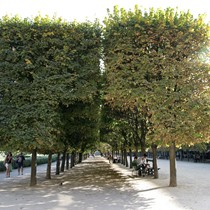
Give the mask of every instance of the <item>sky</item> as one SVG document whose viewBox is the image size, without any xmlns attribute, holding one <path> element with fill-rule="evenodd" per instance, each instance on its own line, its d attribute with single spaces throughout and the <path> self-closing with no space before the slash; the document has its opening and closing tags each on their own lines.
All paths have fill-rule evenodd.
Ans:
<svg viewBox="0 0 210 210">
<path fill-rule="evenodd" d="M 210 22 L 210 6 L 207 5 L 208 0 L 0 0 L 0 17 L 7 15 L 11 16 L 18 15 L 24 18 L 32 18 L 40 14 L 43 16 L 47 15 L 50 17 L 56 16 L 68 21 L 74 21 L 75 19 L 80 22 L 88 20 L 93 22 L 96 18 L 102 21 L 107 14 L 107 8 L 109 8 L 112 12 L 114 5 L 118 5 L 118 6 L 127 10 L 131 9 L 132 11 L 137 3 L 142 10 L 147 9 L 152 7 L 166 9 L 164 8 L 170 7 L 174 8 L 178 7 L 179 10 L 184 11 L 190 10 L 190 11 L 196 18 L 200 14 L 206 14 L 207 16 L 206 20 Z"/>
</svg>

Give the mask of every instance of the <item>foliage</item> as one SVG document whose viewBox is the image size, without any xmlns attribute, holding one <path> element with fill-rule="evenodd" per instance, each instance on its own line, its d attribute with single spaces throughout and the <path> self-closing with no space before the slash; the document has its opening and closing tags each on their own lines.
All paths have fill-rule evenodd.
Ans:
<svg viewBox="0 0 210 210">
<path fill-rule="evenodd" d="M 206 59 L 209 47 L 209 27 L 200 15 L 196 20 L 190 13 L 179 12 L 169 8 L 163 11 L 151 9 L 144 13 L 136 6 L 133 12 L 120 9 L 116 6 L 113 13 L 108 12 L 108 16 L 104 21 L 105 27 L 101 37 L 101 26 L 96 22 L 77 23 L 77 22 L 68 23 L 60 19 L 36 16 L 33 20 L 16 17 L 10 18 L 6 16 L 0 22 L 0 128 L 1 142 L 5 149 L 10 148 L 16 150 L 31 151 L 35 149 L 43 153 L 60 151 L 67 147 L 81 151 L 85 149 L 94 147 L 101 133 L 113 143 L 120 143 L 124 136 L 130 142 L 134 143 L 136 138 L 144 143 L 169 144 L 172 140 L 181 145 L 185 144 L 192 145 L 196 143 L 209 140 L 209 64 Z M 105 71 L 101 73 L 100 66 L 101 56 L 104 62 Z M 100 94 L 105 101 L 105 105 L 100 106 Z M 99 131 L 99 125 L 103 120 L 107 121 Z M 106 119 L 100 116 L 104 112 L 108 114 Z M 102 83 L 101 76 L 105 77 L 105 83 Z M 103 85 L 103 93 L 99 91 Z"/>
<path fill-rule="evenodd" d="M 17 149 L 21 149 L 25 151 L 31 151 L 36 148 L 38 151 L 51 150 L 55 151 L 62 147 L 62 141 L 58 141 L 62 135 L 62 122 L 60 110 L 60 105 L 68 106 L 79 101 L 87 102 L 93 100 L 98 93 L 98 89 L 100 70 L 99 66 L 100 54 L 100 28 L 98 23 L 82 23 L 80 24 L 76 22 L 70 23 L 65 22 L 60 19 L 51 19 L 38 16 L 32 20 L 26 19 L 4 17 L 0 22 L 1 31 L 0 32 L 0 58 L 0 94 L 1 98 L 0 103 L 0 108 L 1 116 L 0 121 L 1 127 L 0 131 L 1 135 L 1 141 L 4 142 L 5 147 Z"/>
<path fill-rule="evenodd" d="M 83 152 L 87 149 L 91 149 L 95 144 L 99 138 L 99 132 L 98 134 L 99 126 L 99 116 L 100 112 L 98 103 L 94 103 L 98 100 L 96 100 L 91 103 L 78 102 L 73 105 L 73 103 L 71 106 L 62 108 L 62 117 L 63 123 L 64 137 L 66 145 L 68 145 L 73 149 L 77 151 Z"/>
<path fill-rule="evenodd" d="M 120 9 L 116 6 L 112 15 L 110 12 L 104 22 L 105 26 L 104 31 L 104 57 L 106 84 L 105 89 L 105 99 L 107 104 L 114 109 L 125 111 L 130 110 L 134 112 L 138 110 L 141 117 L 145 124 L 144 132 L 148 130 L 151 140 L 163 144 L 170 144 L 171 140 L 176 141 L 178 144 L 193 143 L 205 140 L 209 133 L 209 111 L 208 102 L 205 94 L 209 93 L 208 80 L 209 64 L 200 61 L 201 53 L 204 58 L 209 45 L 208 38 L 209 26 L 204 21 L 202 15 L 196 19 L 189 13 L 179 12 L 169 8 L 164 11 L 151 9 L 144 13 L 136 6 L 133 12 Z"/>
</svg>

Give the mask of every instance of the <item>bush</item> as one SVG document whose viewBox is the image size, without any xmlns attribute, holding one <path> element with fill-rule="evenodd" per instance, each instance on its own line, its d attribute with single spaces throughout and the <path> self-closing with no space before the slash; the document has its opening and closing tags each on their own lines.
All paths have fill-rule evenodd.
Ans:
<svg viewBox="0 0 210 210">
<path fill-rule="evenodd" d="M 37 159 L 37 165 L 46 164 L 48 161 L 48 156 L 38 156 Z M 24 162 L 24 167 L 30 167 L 31 165 L 31 157 L 24 157 L 26 158 Z M 0 171 L 5 171 L 4 161 L 0 161 Z M 13 161 L 12 166 L 13 169 L 17 169 L 17 163 L 16 165 L 15 161 Z M 53 155 L 52 158 L 52 162 L 55 162 L 56 160 L 56 155 Z"/>
<path fill-rule="evenodd" d="M 0 171 L 5 171 L 4 161 L 0 161 Z"/>
</svg>

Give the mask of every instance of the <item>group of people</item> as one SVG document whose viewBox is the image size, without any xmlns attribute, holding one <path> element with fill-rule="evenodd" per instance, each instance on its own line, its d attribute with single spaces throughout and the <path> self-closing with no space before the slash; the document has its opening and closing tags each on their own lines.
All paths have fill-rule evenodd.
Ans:
<svg viewBox="0 0 210 210">
<path fill-rule="evenodd" d="M 11 152 L 8 152 L 8 153 L 5 158 L 4 162 L 6 170 L 6 176 L 7 178 L 10 177 L 10 173 L 12 169 L 12 163 L 14 160 L 13 156 Z M 23 153 L 20 153 L 20 154 L 16 156 L 15 163 L 17 164 L 18 170 L 18 175 L 21 175 L 19 174 L 23 175 L 23 169 L 25 157 L 24 157 Z"/>
<path fill-rule="evenodd" d="M 141 167 L 144 171 L 146 173 L 150 167 L 150 163 L 149 165 L 147 158 L 147 154 L 144 154 L 141 158 L 137 158 L 137 156 L 135 156 L 133 162 L 132 160 L 132 165 L 135 169 L 136 170 L 140 170 Z"/>
</svg>

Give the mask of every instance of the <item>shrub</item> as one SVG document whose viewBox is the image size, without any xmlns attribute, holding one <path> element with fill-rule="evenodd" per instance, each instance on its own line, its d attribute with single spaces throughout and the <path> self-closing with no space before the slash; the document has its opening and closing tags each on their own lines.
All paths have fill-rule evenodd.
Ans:
<svg viewBox="0 0 210 210">
<path fill-rule="evenodd" d="M 37 159 L 37 165 L 46 164 L 48 161 L 48 156 L 38 156 Z M 24 157 L 26 158 L 24 162 L 24 167 L 30 167 L 31 165 L 31 157 Z M 4 161 L 0 161 L 0 171 L 5 171 Z M 13 169 L 17 169 L 17 163 L 16 165 L 15 161 L 13 161 L 12 166 Z M 53 155 L 52 158 L 52 162 L 55 162 L 56 160 L 56 155 Z"/>
</svg>

